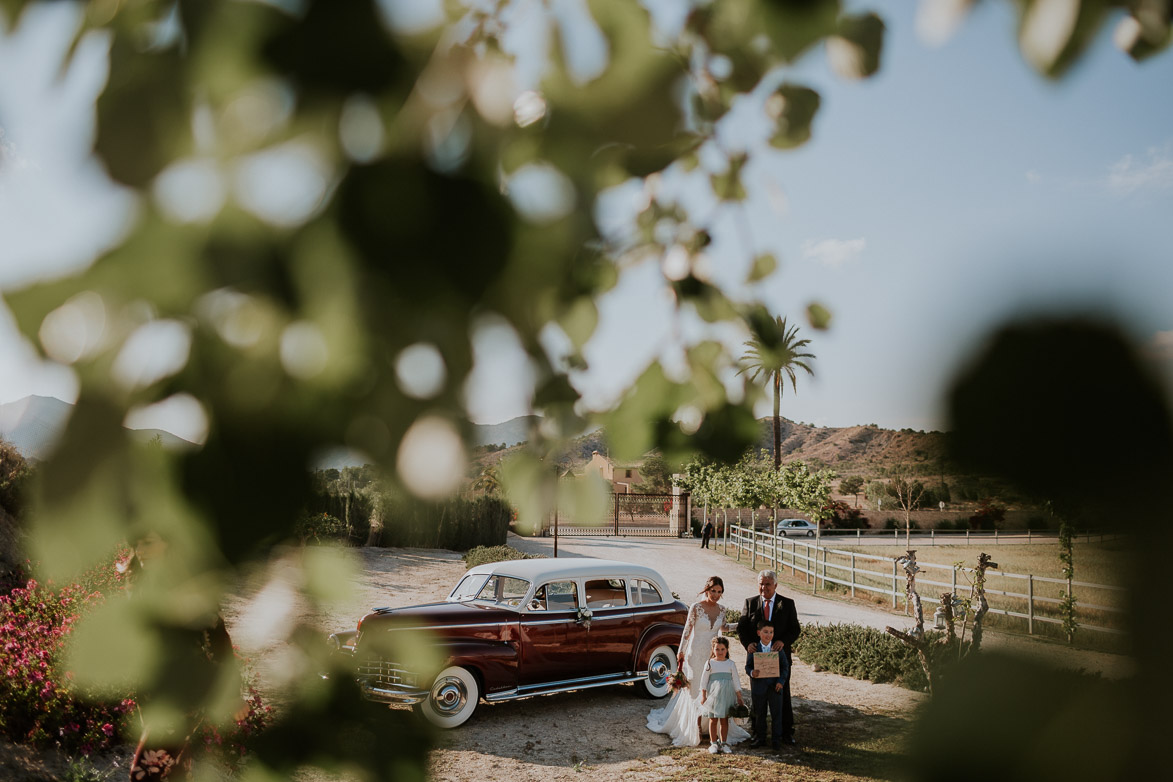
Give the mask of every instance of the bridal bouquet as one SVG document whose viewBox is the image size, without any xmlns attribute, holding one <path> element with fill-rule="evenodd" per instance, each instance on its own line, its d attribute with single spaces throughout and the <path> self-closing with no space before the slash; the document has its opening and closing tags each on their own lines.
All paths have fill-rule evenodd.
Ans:
<svg viewBox="0 0 1173 782">
<path fill-rule="evenodd" d="M 689 687 L 689 682 L 683 671 L 678 669 L 669 678 L 668 683 L 674 691 L 687 688 Z"/>
</svg>

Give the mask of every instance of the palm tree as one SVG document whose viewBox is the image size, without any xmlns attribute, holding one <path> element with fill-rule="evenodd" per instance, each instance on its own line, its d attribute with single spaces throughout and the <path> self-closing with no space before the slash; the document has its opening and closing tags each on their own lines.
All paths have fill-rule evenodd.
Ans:
<svg viewBox="0 0 1173 782">
<path fill-rule="evenodd" d="M 487 494 L 496 494 L 500 493 L 501 485 L 497 464 L 490 464 L 483 468 L 482 470 L 474 480 L 472 486 L 473 490 L 479 490 Z"/>
<path fill-rule="evenodd" d="M 796 394 L 796 369 L 801 369 L 814 376 L 807 360 L 816 358 L 813 353 L 802 352 L 809 344 L 809 339 L 797 339 L 798 325 L 789 326 L 786 318 L 776 316 L 773 321 L 765 321 L 768 327 L 760 329 L 745 343 L 746 351 L 738 374 L 747 373 L 751 382 L 763 378 L 773 388 L 773 445 L 775 470 L 781 467 L 780 439 L 780 404 L 783 388 L 783 376 L 788 377 Z"/>
</svg>

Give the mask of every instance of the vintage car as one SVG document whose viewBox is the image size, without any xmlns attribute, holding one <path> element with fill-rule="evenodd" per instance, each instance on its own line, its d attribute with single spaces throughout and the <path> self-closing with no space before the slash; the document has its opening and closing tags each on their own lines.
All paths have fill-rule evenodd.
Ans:
<svg viewBox="0 0 1173 782">
<path fill-rule="evenodd" d="M 335 651 L 349 661 L 363 697 L 380 703 L 417 705 L 430 722 L 445 729 L 459 726 L 471 717 L 481 698 L 490 703 L 633 681 L 650 697 L 663 697 L 670 692 L 669 679 L 676 669 L 676 654 L 688 608 L 673 597 L 662 576 L 651 568 L 630 563 L 587 558 L 508 560 L 467 570 L 444 602 L 398 608 L 376 608 L 359 621 L 357 629 L 329 636 Z"/>
</svg>

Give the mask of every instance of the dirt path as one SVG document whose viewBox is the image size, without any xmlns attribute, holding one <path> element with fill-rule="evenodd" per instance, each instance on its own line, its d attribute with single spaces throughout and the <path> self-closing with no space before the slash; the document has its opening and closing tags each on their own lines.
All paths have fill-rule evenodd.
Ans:
<svg viewBox="0 0 1173 782">
<path fill-rule="evenodd" d="M 645 729 L 646 716 L 656 702 L 643 697 L 634 685 L 618 686 L 495 704 L 482 703 L 470 722 L 458 729 L 443 733 L 430 761 L 430 778 L 439 782 L 506 780 L 513 782 L 549 782 L 553 780 L 658 780 L 682 771 L 682 763 L 703 749 L 662 752 L 671 746 L 668 738 Z M 355 599 L 330 606 L 314 618 L 330 629 L 346 628 L 374 606 L 400 606 L 444 598 L 466 568 L 458 553 L 412 549 L 359 549 L 346 552 L 357 559 L 359 576 L 355 586 Z M 800 744 L 803 730 L 814 731 L 827 720 L 839 721 L 872 715 L 901 720 L 925 696 L 891 685 L 879 685 L 815 671 L 796 661 L 794 694 Z M 592 551 L 612 558 L 646 562 L 661 570 L 684 601 L 689 601 L 707 574 L 706 566 L 722 563 L 731 596 L 749 595 L 756 584 L 755 575 L 710 552 L 701 552 L 692 566 L 680 562 L 686 543 L 665 546 L 666 541 L 647 540 L 624 548 Z M 280 585 L 281 567 L 269 572 L 275 579 L 225 606 L 225 617 L 235 642 L 255 661 L 264 688 L 278 704 L 280 695 L 272 689 L 283 655 L 283 643 L 249 630 L 250 599 L 269 589 L 268 610 L 280 602 L 271 597 L 288 591 Z M 777 757 L 756 752 L 755 764 L 803 764 L 803 746 Z M 542 553 L 542 539 L 510 538 L 510 544 L 520 549 Z M 305 606 L 289 605 L 286 610 L 308 617 Z M 744 652 L 734 643 L 734 660 L 744 662 Z M 306 775 L 304 782 L 319 782 L 317 775 Z M 766 768 L 766 779 L 776 774 Z"/>
<path fill-rule="evenodd" d="M 717 769 L 701 768 L 703 749 L 673 750 L 667 737 L 646 730 L 645 719 L 654 702 L 640 696 L 634 685 L 618 686 L 481 706 L 467 725 L 442 734 L 430 760 L 430 778 L 439 782 L 494 780 L 525 782 L 691 779 Z M 354 583 L 351 597 L 318 607 L 305 606 L 296 596 L 297 569 L 290 564 L 300 553 L 293 550 L 224 603 L 224 614 L 235 643 L 254 661 L 262 689 L 275 706 L 281 706 L 282 671 L 289 669 L 288 649 L 279 633 L 295 616 L 314 622 L 327 631 L 349 628 L 373 606 L 402 606 L 444 598 L 466 567 L 456 552 L 416 549 L 347 549 L 340 554 L 353 560 Z M 792 686 L 799 746 L 779 754 L 739 752 L 725 763 L 723 781 L 736 767 L 738 779 L 770 780 L 808 770 L 802 779 L 860 779 L 873 777 L 836 766 L 835 751 L 851 740 L 857 742 L 848 754 L 872 770 L 883 753 L 869 743 L 871 735 L 899 736 L 923 695 L 892 685 L 874 684 L 812 669 L 796 659 Z M 648 564 L 661 572 L 681 599 L 690 603 L 708 575 L 718 574 L 726 581 L 727 607 L 740 609 L 745 598 L 756 593 L 756 572 L 714 550 L 702 551 L 695 541 L 670 539 L 561 538 L 559 556 L 596 556 Z M 801 623 L 852 622 L 876 627 L 908 625 L 907 617 L 801 593 L 785 585 L 781 591 L 796 600 Z M 989 633 L 986 643 L 1053 658 L 1063 664 L 1116 674 L 1126 669 L 1125 660 L 1113 655 L 1079 654 L 1053 644 Z M 0 778 L 24 781 L 62 778 L 65 767 L 9 745 L 0 745 Z M 552 555 L 553 539 L 510 537 L 510 544 L 524 551 Z M 323 782 L 328 778 L 306 773 L 300 782 Z M 733 659 L 743 663 L 745 652 L 733 644 Z M 111 770 L 126 762 L 124 758 L 111 758 Z"/>
</svg>

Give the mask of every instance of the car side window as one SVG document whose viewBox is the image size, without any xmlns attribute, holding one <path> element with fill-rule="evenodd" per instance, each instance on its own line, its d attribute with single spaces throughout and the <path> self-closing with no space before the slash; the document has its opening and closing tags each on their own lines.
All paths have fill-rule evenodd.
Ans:
<svg viewBox="0 0 1173 782">
<path fill-rule="evenodd" d="M 577 609 L 578 605 L 576 585 L 574 581 L 564 581 L 560 582 L 550 582 L 539 587 L 529 607 L 533 611 L 568 611 Z"/>
<path fill-rule="evenodd" d="M 621 579 L 588 580 L 585 585 L 586 599 L 587 608 L 605 608 L 628 605 L 625 580 Z"/>
<path fill-rule="evenodd" d="M 501 575 L 492 575 L 478 593 L 476 599 L 483 600 L 511 607 L 519 606 L 529 588 L 530 582 L 525 580 Z"/>
<path fill-rule="evenodd" d="M 658 589 L 652 584 L 646 581 L 637 579 L 632 584 L 632 593 L 633 603 L 637 605 L 643 605 L 658 604 L 664 601 Z"/>
</svg>

